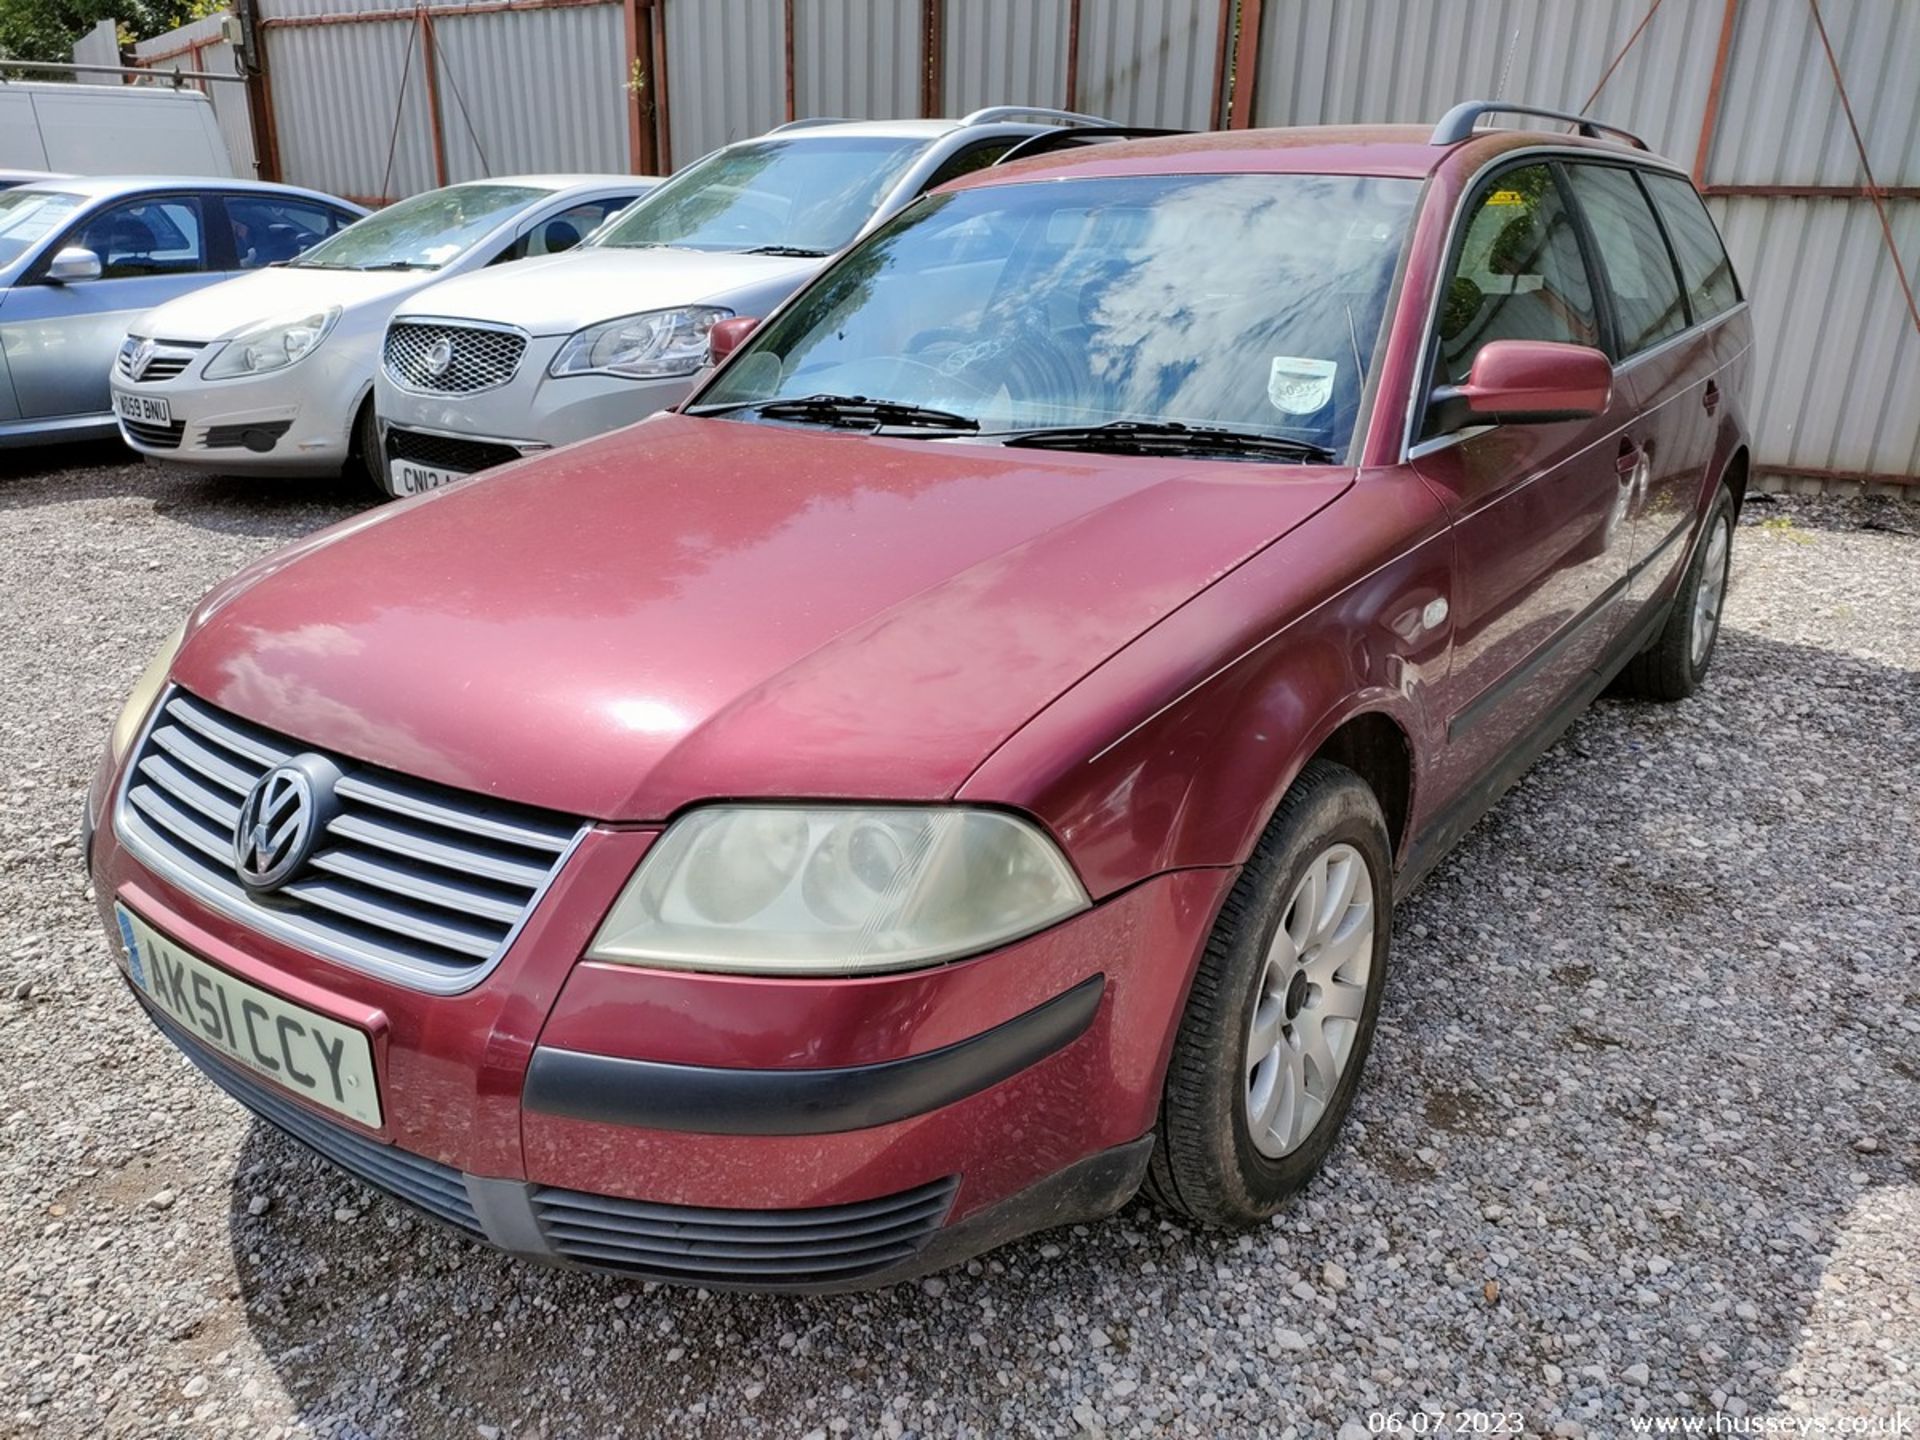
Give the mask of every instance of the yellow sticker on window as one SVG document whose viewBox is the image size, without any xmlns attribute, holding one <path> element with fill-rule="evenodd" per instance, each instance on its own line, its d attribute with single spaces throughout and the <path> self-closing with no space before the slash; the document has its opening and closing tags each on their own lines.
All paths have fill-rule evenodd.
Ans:
<svg viewBox="0 0 1920 1440">
<path fill-rule="evenodd" d="M 1509 190 L 1501 190 L 1491 193 L 1485 203 L 1490 206 L 1523 206 L 1527 204 L 1527 198 L 1520 192 Z"/>
</svg>

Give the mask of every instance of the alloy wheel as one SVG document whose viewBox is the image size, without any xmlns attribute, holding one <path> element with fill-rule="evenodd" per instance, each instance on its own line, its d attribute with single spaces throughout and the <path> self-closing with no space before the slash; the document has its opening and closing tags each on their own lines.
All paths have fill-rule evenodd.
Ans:
<svg viewBox="0 0 1920 1440">
<path fill-rule="evenodd" d="M 1702 570 L 1695 593 L 1691 626 L 1689 659 L 1696 671 L 1702 665 L 1717 633 L 1728 579 L 1730 543 L 1730 521 L 1724 516 L 1715 522 L 1702 563 Z"/>
<path fill-rule="evenodd" d="M 1323 851 L 1308 866 L 1289 899 L 1268 950 L 1248 1028 L 1245 1103 L 1249 1134 L 1260 1153 L 1275 1160 L 1297 1150 L 1311 1135 L 1325 1112 L 1351 1055 L 1366 1002 L 1374 945 L 1374 886 L 1369 865 L 1359 850 L 1342 842 Z"/>
</svg>

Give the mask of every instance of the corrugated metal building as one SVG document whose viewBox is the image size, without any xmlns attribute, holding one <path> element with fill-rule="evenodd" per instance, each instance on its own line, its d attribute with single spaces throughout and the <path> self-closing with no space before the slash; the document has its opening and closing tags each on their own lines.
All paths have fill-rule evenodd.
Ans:
<svg viewBox="0 0 1920 1440">
<path fill-rule="evenodd" d="M 1753 298 L 1758 339 L 1758 464 L 1777 478 L 1813 482 L 1839 475 L 1885 484 L 1920 479 L 1920 328 L 1909 314 L 1814 22 L 1816 0 L 459 0 L 251 0 L 251 45 L 264 73 L 252 88 L 264 172 L 372 202 L 470 176 L 534 169 L 659 171 L 798 115 L 957 114 L 989 104 L 1023 103 L 1091 110 L 1136 124 L 1188 127 L 1432 120 L 1459 98 L 1492 96 L 1590 113 L 1634 130 L 1695 170 Z M 1920 264 L 1920 0 L 1818 0 L 1909 275 Z"/>
</svg>

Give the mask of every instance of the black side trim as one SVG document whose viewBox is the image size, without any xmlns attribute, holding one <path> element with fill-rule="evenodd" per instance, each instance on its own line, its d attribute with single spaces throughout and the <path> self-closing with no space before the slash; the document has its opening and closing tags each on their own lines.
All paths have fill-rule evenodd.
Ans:
<svg viewBox="0 0 1920 1440">
<path fill-rule="evenodd" d="M 581 1120 L 664 1130 L 713 1134 L 790 1135 L 838 1133 L 883 1125 L 949 1105 L 1008 1078 L 1071 1043 L 1090 1026 L 1104 992 L 1104 975 L 1095 975 L 1037 1007 L 983 1033 L 933 1051 L 864 1067 L 754 1070 L 697 1066 L 593 1055 L 543 1045 L 535 1050 L 522 1094 L 524 1109 Z"/>
<path fill-rule="evenodd" d="M 1683 519 L 1654 548 L 1636 562 L 1551 639 L 1534 652 L 1524 663 L 1484 690 L 1448 722 L 1448 742 L 1457 741 L 1545 667 L 1552 663 L 1588 624 L 1600 617 L 1614 600 L 1691 528 L 1695 519 Z"/>
</svg>

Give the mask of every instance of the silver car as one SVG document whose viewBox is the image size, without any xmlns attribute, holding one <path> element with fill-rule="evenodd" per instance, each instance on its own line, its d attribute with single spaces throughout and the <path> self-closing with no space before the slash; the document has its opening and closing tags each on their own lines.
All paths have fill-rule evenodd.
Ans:
<svg viewBox="0 0 1920 1440">
<path fill-rule="evenodd" d="M 107 378 L 131 319 L 160 304 L 258 267 L 289 259 L 365 214 L 362 208 L 311 190 L 253 182 L 190 178 L 73 178 L 36 182 L 0 191 L 0 447 L 112 436 L 117 428 Z"/>
<path fill-rule="evenodd" d="M 111 382 L 124 438 L 135 450 L 216 473 L 259 475 L 338 474 L 352 462 L 377 457 L 370 396 L 383 331 L 396 304 L 447 276 L 567 250 L 658 182 L 642 175 L 532 175 L 457 184 L 403 200 L 340 232 L 295 260 L 173 301 L 138 319 L 124 339 Z"/>
<path fill-rule="evenodd" d="M 1000 160 L 1018 143 L 1068 128 L 1110 126 L 1105 120 L 1066 112 L 1000 106 L 957 119 L 796 122 L 714 152 L 680 172 L 569 255 L 443 282 L 413 296 L 393 312 L 375 392 L 392 494 L 416 494 L 472 472 L 638 421 L 684 397 L 710 356 L 708 333 L 717 321 L 733 315 L 762 317 L 826 266 L 833 253 L 894 215 L 927 189 Z"/>
</svg>

